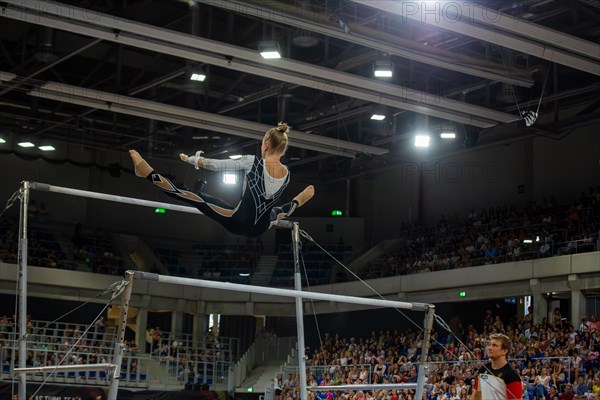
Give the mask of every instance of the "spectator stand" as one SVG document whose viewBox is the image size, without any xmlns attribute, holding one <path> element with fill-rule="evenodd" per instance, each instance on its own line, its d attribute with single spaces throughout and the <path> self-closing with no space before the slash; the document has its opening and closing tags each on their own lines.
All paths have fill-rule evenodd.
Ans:
<svg viewBox="0 0 600 400">
<path fill-rule="evenodd" d="M 450 218 L 443 216 L 437 226 L 425 228 L 417 227 L 409 227 L 401 232 L 400 238 L 404 238 L 396 249 L 376 259 L 364 260 L 363 265 L 358 267 L 362 278 L 368 279 L 396 275 L 418 273 L 540 258 L 594 251 L 598 249 L 600 242 L 599 232 L 600 224 L 600 202 L 594 197 L 583 197 L 570 205 L 558 206 L 555 201 L 545 201 L 543 206 L 534 205 L 518 211 L 515 207 L 497 207 L 470 213 L 466 220 L 461 221 L 456 217 Z"/>
<path fill-rule="evenodd" d="M 247 244 L 207 243 L 200 244 L 191 242 L 168 247 L 154 247 L 156 256 L 165 266 L 169 274 L 174 276 L 193 277 L 237 283 L 245 283 L 245 279 L 240 274 L 253 274 L 259 255 L 258 248 Z"/>
<path fill-rule="evenodd" d="M 309 286 L 325 285 L 330 283 L 344 281 L 336 276 L 336 262 L 330 257 L 332 256 L 339 260 L 343 262 L 353 255 L 352 246 L 340 245 L 325 245 L 323 247 L 331 256 L 323 252 L 318 246 L 312 244 L 302 245 L 301 259 L 307 281 Z M 287 244 L 279 246 L 278 259 L 270 283 L 273 286 L 284 287 L 293 286 L 294 260 L 291 245 Z"/>
</svg>

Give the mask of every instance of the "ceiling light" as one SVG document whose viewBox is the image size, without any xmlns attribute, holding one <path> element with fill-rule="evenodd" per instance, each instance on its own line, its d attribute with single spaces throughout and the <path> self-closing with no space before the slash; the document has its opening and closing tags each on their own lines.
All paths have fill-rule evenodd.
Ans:
<svg viewBox="0 0 600 400">
<path fill-rule="evenodd" d="M 231 184 L 229 185 L 237 184 L 237 179 L 238 175 L 236 173 L 224 172 L 222 176 L 222 180 L 224 184 Z"/>
<path fill-rule="evenodd" d="M 393 76 L 393 64 L 391 61 L 387 60 L 377 60 L 374 64 L 374 76 L 376 77 L 389 78 Z"/>
<path fill-rule="evenodd" d="M 6 143 L 6 140 L 2 138 L 0 138 L 0 144 Z"/>
<path fill-rule="evenodd" d="M 246 272 L 240 272 L 239 275 L 241 277 L 249 277 L 250 275 L 250 273 Z"/>
<path fill-rule="evenodd" d="M 238 160 L 242 158 L 243 156 L 239 154 L 235 154 L 237 155 L 230 155 L 229 158 L 233 160 Z"/>
<path fill-rule="evenodd" d="M 430 137 L 429 135 L 416 135 L 415 138 L 415 147 L 429 147 Z"/>
<path fill-rule="evenodd" d="M 37 148 L 43 151 L 52 151 L 56 150 L 54 146 L 50 145 L 42 145 L 44 146 L 40 146 Z"/>
<path fill-rule="evenodd" d="M 371 120 L 375 120 L 380 121 L 385 119 L 387 117 L 384 115 L 378 114 L 374 114 L 371 116 Z"/>
<path fill-rule="evenodd" d="M 189 80 L 202 82 L 206 79 L 206 75 L 201 73 L 192 73 Z"/>
<path fill-rule="evenodd" d="M 264 41 L 259 43 L 259 52 L 264 59 L 277 59 L 281 58 L 279 43 L 275 41 Z"/>
<path fill-rule="evenodd" d="M 455 139 L 456 137 L 456 133 L 454 132 L 442 132 L 440 135 L 441 138 L 444 139 Z"/>
<path fill-rule="evenodd" d="M 269 125 L 255 123 L 224 116 L 126 96 L 116 96 L 115 94 L 53 82 L 49 82 L 36 89 L 30 91 L 28 95 L 74 104 L 145 118 L 196 128 L 203 130 L 209 129 L 214 132 L 261 140 L 266 130 L 270 129 Z M 379 155 L 387 153 L 387 149 L 330 138 L 298 131 L 294 131 L 293 146 L 316 151 L 353 158 L 356 152 L 362 152 L 370 154 Z M 216 140 L 219 135 L 211 136 Z"/>
<path fill-rule="evenodd" d="M 22 141 L 17 143 L 18 145 L 18 146 L 26 148 L 33 147 L 36 145 L 28 141 Z"/>
<path fill-rule="evenodd" d="M 523 243 L 529 244 L 533 242 L 531 239 L 525 239 L 524 238 Z"/>
</svg>

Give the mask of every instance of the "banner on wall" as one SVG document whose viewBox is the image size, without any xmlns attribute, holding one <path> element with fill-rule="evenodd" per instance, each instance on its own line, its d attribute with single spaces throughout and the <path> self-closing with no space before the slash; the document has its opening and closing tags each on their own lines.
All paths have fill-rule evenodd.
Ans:
<svg viewBox="0 0 600 400">
<path fill-rule="evenodd" d="M 40 388 L 40 384 L 27 384 L 27 400 L 106 400 L 106 390 L 100 387 L 84 386 L 69 386 L 45 385 Z M 18 391 L 18 385 L 10 383 L 0 383 L 0 399 L 10 399 L 13 394 L 13 400 L 17 399 L 16 395 Z"/>
<path fill-rule="evenodd" d="M 106 400 L 107 396 L 108 388 L 88 386 L 61 385 L 45 385 L 40 388 L 40 384 L 27 384 L 27 400 Z M 136 391 L 120 389 L 117 396 L 119 400 L 222 400 L 227 399 L 226 392 L 202 391 L 191 391 L 187 390 L 175 391 L 150 391 L 148 390 Z M 7 400 L 16 400 L 17 384 L 13 384 L 9 382 L 0 382 L 0 399 Z"/>
</svg>

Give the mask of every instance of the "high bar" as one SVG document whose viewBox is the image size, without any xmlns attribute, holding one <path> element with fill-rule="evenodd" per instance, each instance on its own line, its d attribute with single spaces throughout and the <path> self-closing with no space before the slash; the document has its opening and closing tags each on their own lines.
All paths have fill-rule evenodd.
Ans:
<svg viewBox="0 0 600 400">
<path fill-rule="evenodd" d="M 31 182 L 30 185 L 30 189 L 41 191 L 46 191 L 64 194 L 97 199 L 128 204 L 144 206 L 154 208 L 162 208 L 170 210 L 196 214 L 202 214 L 199 210 L 193 207 L 172 204 L 128 197 L 102 193 L 63 187 L 46 184 L 45 183 Z"/>
<path fill-rule="evenodd" d="M 170 276 L 140 271 L 131 271 L 135 279 L 190 286 L 250 293 L 287 297 L 299 298 L 355 304 L 382 307 L 408 309 L 419 311 L 425 311 L 434 306 L 424 303 L 413 303 L 379 299 L 375 299 L 323 293 L 300 291 L 294 290 L 232 283 Z"/>
<path fill-rule="evenodd" d="M 397 383 L 393 384 L 361 384 L 339 385 L 313 386 L 308 386 L 306 390 L 313 391 L 343 391 L 354 390 L 352 391 L 361 390 L 391 390 L 396 389 L 398 390 L 409 389 L 413 390 L 417 388 L 417 383 Z"/>
</svg>

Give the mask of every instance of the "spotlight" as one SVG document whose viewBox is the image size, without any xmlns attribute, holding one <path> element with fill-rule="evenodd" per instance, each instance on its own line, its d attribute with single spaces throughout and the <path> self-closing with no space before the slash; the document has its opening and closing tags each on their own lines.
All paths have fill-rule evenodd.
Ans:
<svg viewBox="0 0 600 400">
<path fill-rule="evenodd" d="M 264 59 L 277 59 L 281 58 L 280 48 L 279 47 L 279 43 L 275 41 L 261 41 L 258 46 L 259 52 Z"/>
<path fill-rule="evenodd" d="M 35 143 L 34 145 L 32 142 L 25 140 L 22 141 L 17 143 L 18 146 L 26 148 L 35 147 Z"/>
<path fill-rule="evenodd" d="M 37 148 L 43 151 L 53 151 L 57 149 L 51 145 L 42 145 Z"/>
<path fill-rule="evenodd" d="M 190 78 L 190 80 L 195 81 L 203 82 L 206 78 L 206 75 L 202 73 L 191 73 Z"/>
<path fill-rule="evenodd" d="M 222 180 L 224 184 L 228 184 L 230 185 L 237 184 L 237 177 L 238 177 L 236 173 L 232 173 L 225 172 L 222 176 Z"/>
<path fill-rule="evenodd" d="M 423 148 L 429 147 L 430 140 L 430 136 L 428 135 L 419 134 L 415 136 L 415 147 L 425 147 Z"/>
<path fill-rule="evenodd" d="M 456 136 L 455 132 L 442 132 L 440 135 L 441 138 L 444 139 L 455 139 L 456 137 Z"/>
<path fill-rule="evenodd" d="M 0 138 L 0 144 L 6 143 L 6 140 L 2 138 Z"/>
<path fill-rule="evenodd" d="M 391 61 L 387 60 L 378 60 L 374 62 L 374 76 L 376 77 L 387 78 L 391 78 L 393 75 L 393 64 Z"/>
<path fill-rule="evenodd" d="M 385 119 L 386 117 L 385 115 L 379 114 L 374 113 L 371 117 L 371 120 L 375 120 L 380 121 Z"/>
</svg>

